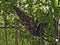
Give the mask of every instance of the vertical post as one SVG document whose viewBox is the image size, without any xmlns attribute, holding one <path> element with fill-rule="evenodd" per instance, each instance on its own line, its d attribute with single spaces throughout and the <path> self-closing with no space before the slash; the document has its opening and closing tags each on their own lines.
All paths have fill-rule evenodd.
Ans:
<svg viewBox="0 0 60 45">
<path fill-rule="evenodd" d="M 15 45 L 18 45 L 18 31 L 17 26 L 16 15 L 14 15 L 15 17 L 14 16 L 15 21 L 14 19 L 15 23 L 14 21 L 15 25 Z"/>
<path fill-rule="evenodd" d="M 6 29 L 8 28 L 6 28 L 7 24 L 6 20 L 7 21 L 6 19 L 8 17 L 6 16 L 4 11 L 3 10 L 3 14 L 5 26 L 5 33 L 6 45 L 8 45 L 7 37 L 7 33 Z"/>
<path fill-rule="evenodd" d="M 58 41 L 59 45 L 60 45 L 60 30 L 59 28 L 58 35 Z"/>
<path fill-rule="evenodd" d="M 40 45 L 43 45 L 43 32 L 45 25 L 44 23 L 40 23 L 39 28 L 40 32 L 39 30 L 40 36 Z"/>
<path fill-rule="evenodd" d="M 16 28 L 14 29 L 16 29 L 15 34 L 15 45 L 18 45 L 18 32 Z"/>
<path fill-rule="evenodd" d="M 7 37 L 7 33 L 6 26 L 5 24 L 5 33 L 6 45 L 8 45 Z"/>
<path fill-rule="evenodd" d="M 40 40 L 40 45 L 42 45 L 43 42 L 42 37 L 41 35 Z"/>
<path fill-rule="evenodd" d="M 33 13 L 32 6 L 32 1 L 30 0 L 29 6 L 30 4 L 29 12 L 32 17 L 32 11 Z M 30 41 L 31 45 L 34 45 L 34 38 L 31 34 L 31 40 Z M 33 19 L 34 21 L 34 18 Z"/>
<path fill-rule="evenodd" d="M 58 45 L 60 45 L 60 20 L 59 18 L 58 29 Z"/>
<path fill-rule="evenodd" d="M 55 37 L 53 45 L 57 45 L 56 40 L 57 37 L 58 39 L 58 19 L 54 19 L 54 29 L 55 27 L 54 34 Z"/>
</svg>

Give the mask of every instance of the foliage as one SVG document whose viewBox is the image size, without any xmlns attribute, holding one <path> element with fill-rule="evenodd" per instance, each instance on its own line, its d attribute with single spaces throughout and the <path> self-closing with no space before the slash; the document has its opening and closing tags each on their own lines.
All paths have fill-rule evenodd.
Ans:
<svg viewBox="0 0 60 45">
<path fill-rule="evenodd" d="M 30 41 L 33 38 L 35 45 L 37 45 L 38 44 L 39 45 L 39 37 L 35 37 L 35 38 L 33 38 L 34 36 L 33 36 L 29 33 L 28 29 L 26 27 L 23 23 L 19 18 L 17 15 L 15 15 L 15 12 L 12 7 L 11 4 L 15 5 L 21 9 L 24 10 L 25 13 L 27 13 L 30 17 L 32 17 L 37 24 L 37 25 L 39 25 L 39 23 L 41 23 L 41 22 L 46 22 L 47 23 L 47 27 L 46 28 L 44 28 L 44 36 L 43 37 L 49 40 L 49 41 L 54 41 L 54 31 L 55 31 L 55 28 L 54 28 L 54 20 L 53 20 L 54 18 L 58 18 L 59 19 L 60 18 L 60 1 L 56 0 L 53 1 L 53 0 L 48 0 L 47 2 L 46 0 L 8 0 L 8 1 L 7 0 L 5 1 L 5 0 L 0 0 L 0 25 L 4 25 L 4 17 L 3 17 L 5 15 L 8 17 L 6 18 L 7 25 L 14 25 L 15 23 L 14 20 L 18 21 L 16 23 L 17 23 L 17 25 L 22 25 L 22 28 L 19 29 L 19 40 L 21 40 L 21 44 L 22 44 L 22 39 L 24 39 L 23 41 L 24 41 L 24 42 L 27 45 L 29 44 Z M 14 43 L 14 37 L 12 35 L 14 35 L 14 29 L 7 29 L 8 32 L 7 32 L 8 33 L 8 40 L 10 41 L 12 45 L 14 45 L 14 44 L 12 44 L 12 41 L 11 40 L 13 40 Z M 3 34 L 4 31 L 2 29 L 0 30 L 1 33 L 0 33 L 1 37 L 3 38 L 4 34 Z M 2 39 L 0 38 L 2 41 L 3 42 L 4 39 Z M 2 45 L 5 45 L 2 43 Z M 9 40 L 10 38 L 11 40 Z M 22 38 L 20 39 L 20 38 Z M 25 41 L 27 41 L 25 42 Z M 27 43 L 28 42 L 28 44 Z M 58 3 L 59 3 L 59 4 Z M 1 31 L 2 30 L 2 31 Z M 12 31 L 13 30 L 13 31 Z M 3 32 L 2 32 L 3 31 Z M 11 35 L 10 34 L 11 34 Z M 9 37 L 10 36 L 10 37 Z M 13 38 L 13 39 L 12 39 Z M 29 41 L 29 42 L 28 42 Z M 37 43 L 38 42 L 38 43 Z M 0 43 L 1 44 L 1 43 Z"/>
</svg>

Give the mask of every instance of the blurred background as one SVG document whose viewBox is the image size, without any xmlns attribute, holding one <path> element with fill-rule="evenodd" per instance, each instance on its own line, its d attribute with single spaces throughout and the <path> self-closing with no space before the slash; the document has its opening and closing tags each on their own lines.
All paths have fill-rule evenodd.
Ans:
<svg viewBox="0 0 60 45">
<path fill-rule="evenodd" d="M 0 0 L 0 45 L 60 45 L 60 0 Z M 27 25 L 24 25 L 22 21 L 21 21 L 12 7 L 11 4 L 13 4 L 17 6 L 19 8 L 23 10 L 26 14 L 32 18 L 33 18 L 34 22 L 36 22 L 38 26 L 41 22 L 46 22 L 47 24 L 45 25 L 48 25 L 44 28 L 43 32 L 44 30 L 43 34 L 44 33 L 42 36 L 42 40 L 39 39 L 41 38 L 37 36 L 33 36 L 29 31 L 26 26 Z"/>
</svg>

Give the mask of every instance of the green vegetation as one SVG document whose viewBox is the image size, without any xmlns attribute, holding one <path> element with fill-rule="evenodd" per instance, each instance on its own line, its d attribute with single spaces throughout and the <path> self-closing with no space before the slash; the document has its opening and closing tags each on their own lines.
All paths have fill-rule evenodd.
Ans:
<svg viewBox="0 0 60 45">
<path fill-rule="evenodd" d="M 58 28 L 57 30 L 58 26 L 57 28 L 58 24 L 56 24 L 60 18 L 60 1 L 58 0 L 50 0 L 52 1 L 48 0 L 5 0 L 7 1 L 3 0 L 0 0 L 0 45 L 40 45 L 40 44 L 40 37 L 36 36 L 38 37 L 32 35 L 28 30 L 26 26 L 27 25 L 24 25 L 22 21 L 21 22 L 21 18 L 20 20 L 19 18 L 14 10 L 11 5 L 15 5 L 22 10 L 29 16 L 32 18 L 33 18 L 33 20 L 37 23 L 37 27 L 41 22 L 45 22 L 47 26 L 45 27 L 47 28 L 44 28 L 43 40 L 43 44 L 41 44 L 42 45 L 54 45 L 56 43 L 58 45 L 58 41 L 55 41 L 57 40 L 55 39 L 60 40 L 56 38 L 58 38 Z"/>
</svg>

